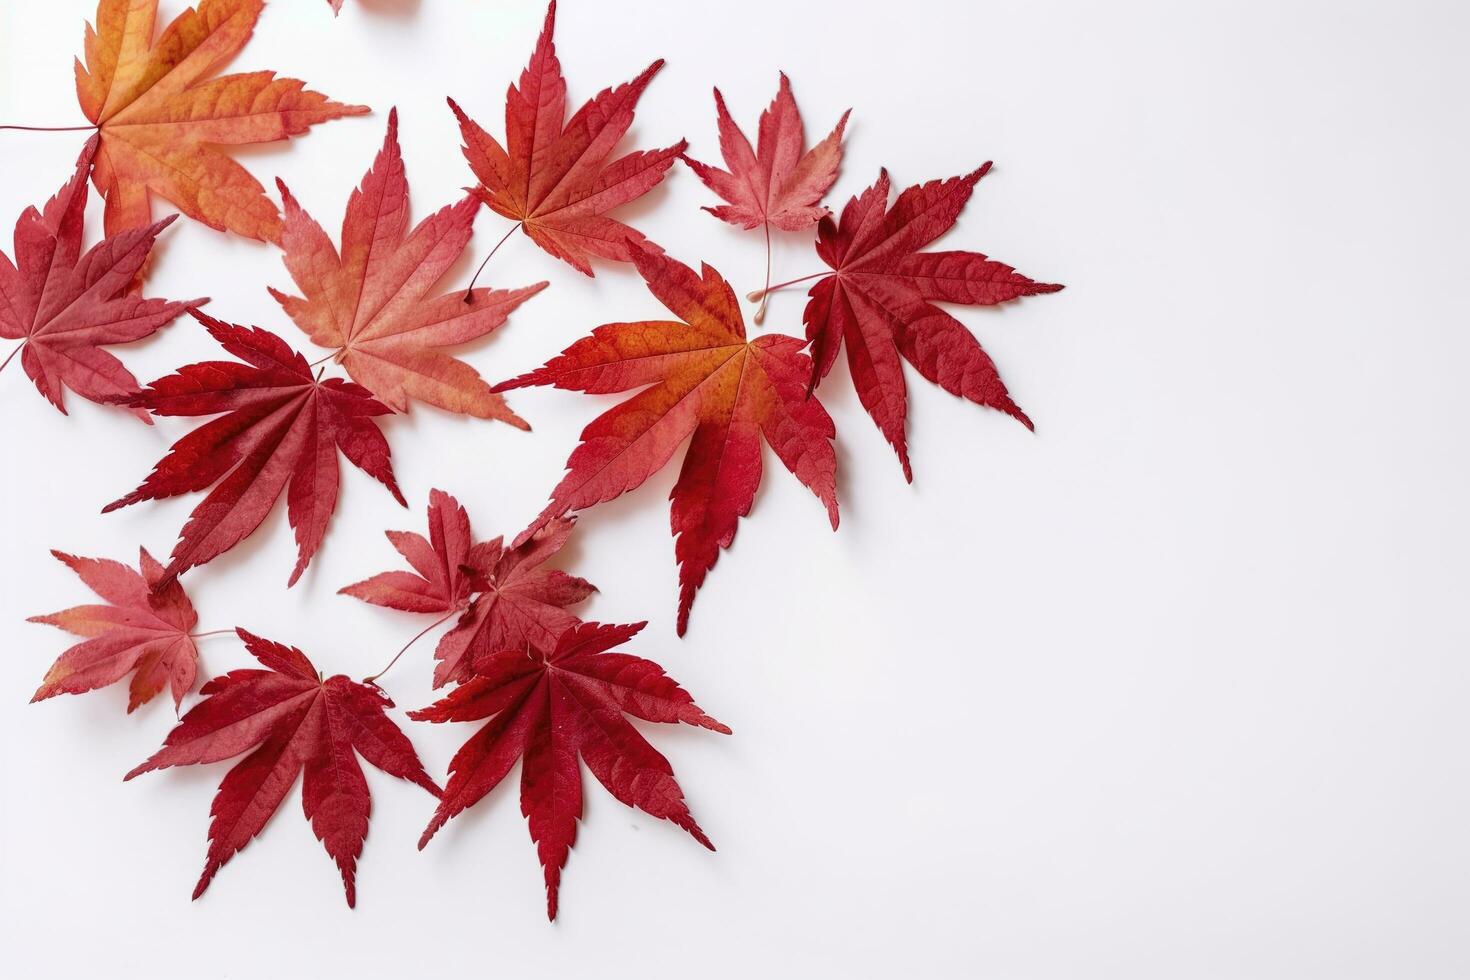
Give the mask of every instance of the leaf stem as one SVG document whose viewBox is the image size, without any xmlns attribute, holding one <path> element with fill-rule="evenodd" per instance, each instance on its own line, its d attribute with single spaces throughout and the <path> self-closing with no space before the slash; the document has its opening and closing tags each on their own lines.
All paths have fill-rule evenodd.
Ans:
<svg viewBox="0 0 1470 980">
<path fill-rule="evenodd" d="M 337 352 L 332 352 L 323 357 L 308 364 L 309 368 L 318 366 L 335 357 Z"/>
<path fill-rule="evenodd" d="M 771 291 L 771 242 L 769 220 L 764 223 L 765 246 L 766 252 L 766 266 L 764 287 L 761 293 L 760 304 L 752 318 L 756 325 L 762 324 L 764 319 L 767 306 L 768 297 Z"/>
<path fill-rule="evenodd" d="M 196 639 L 227 634 L 235 634 L 237 630 L 231 629 L 223 629 L 199 633 L 193 633 L 189 634 L 189 638 Z"/>
<path fill-rule="evenodd" d="M 376 673 L 363 679 L 362 684 L 375 684 L 378 679 L 389 671 L 409 648 L 413 646 L 416 642 L 433 629 L 457 614 L 460 610 L 456 609 L 451 611 L 422 630 L 406 643 L 394 656 L 385 667 Z"/>
<path fill-rule="evenodd" d="M 475 284 L 486 265 L 494 255 L 516 230 L 522 227 L 522 222 L 516 222 L 506 233 L 487 255 L 478 268 L 465 292 L 463 301 L 467 306 L 473 302 L 473 291 Z"/>
<path fill-rule="evenodd" d="M 0 371 L 2 371 L 25 345 L 25 341 L 23 341 L 7 355 L 4 361 L 0 363 Z"/>
<path fill-rule="evenodd" d="M 16 125 L 0 125 L 0 130 L 13 130 L 41 132 L 84 131 L 94 130 L 98 128 L 96 125 L 60 127 L 51 127 Z"/>
<path fill-rule="evenodd" d="M 764 306 L 764 298 L 771 293 L 811 279 L 830 274 L 830 272 L 817 272 L 808 275 L 771 286 L 759 291 L 753 291 L 747 294 L 747 300 L 751 302 L 762 301 L 762 310 Z"/>
</svg>

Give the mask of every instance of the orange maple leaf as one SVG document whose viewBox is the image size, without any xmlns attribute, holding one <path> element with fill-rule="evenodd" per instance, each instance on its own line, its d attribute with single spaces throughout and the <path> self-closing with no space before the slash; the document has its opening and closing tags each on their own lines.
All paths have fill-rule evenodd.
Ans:
<svg viewBox="0 0 1470 980">
<path fill-rule="evenodd" d="M 503 421 L 523 429 L 529 428 L 469 365 L 441 351 L 495 332 L 521 303 L 547 286 L 546 281 L 514 290 L 475 289 L 436 294 L 434 288 L 468 245 L 479 202 L 469 195 L 409 228 L 409 189 L 397 135 L 397 109 L 391 110 L 384 143 L 372 166 L 350 198 L 342 225 L 340 253 L 324 230 L 298 203 L 284 183 L 278 181 L 286 216 L 280 241 L 286 266 L 303 295 L 298 297 L 269 289 L 291 319 L 318 345 L 336 349 L 335 357 L 351 378 L 397 412 L 407 411 L 411 397 L 453 412 Z"/>
<path fill-rule="evenodd" d="M 262 71 L 211 77 L 240 51 L 252 34 L 265 0 L 205 0 L 177 16 L 154 42 L 157 0 L 99 0 L 95 27 L 88 25 L 85 38 L 86 65 L 76 61 L 76 92 L 84 115 L 97 126 L 102 139 L 91 176 L 105 200 L 105 230 L 110 235 L 151 223 L 151 194 L 163 197 L 189 216 L 216 229 L 273 242 L 282 229 L 278 212 L 259 182 L 218 147 L 283 140 L 306 132 L 310 126 L 344 116 L 368 113 L 368 107 L 339 104 L 305 88 L 303 82 Z"/>
</svg>

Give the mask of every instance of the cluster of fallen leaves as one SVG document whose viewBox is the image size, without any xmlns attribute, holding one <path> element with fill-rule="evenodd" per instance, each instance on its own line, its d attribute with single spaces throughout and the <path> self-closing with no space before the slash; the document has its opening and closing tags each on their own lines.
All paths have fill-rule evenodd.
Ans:
<svg viewBox="0 0 1470 980">
<path fill-rule="evenodd" d="M 264 827 L 300 775 L 305 815 L 341 873 L 349 905 L 372 806 L 359 758 L 432 794 L 440 802 L 420 842 L 488 794 L 521 762 L 521 804 L 544 871 L 550 917 L 582 810 L 582 764 L 617 800 L 677 824 L 708 848 L 668 764 L 626 717 L 727 731 L 654 663 L 620 651 L 644 626 L 585 623 L 573 612 L 596 588 L 551 564 L 575 530 L 576 513 L 639 487 L 687 444 L 671 499 L 682 636 L 697 592 L 754 504 L 767 446 L 837 522 L 835 427 L 819 392 L 844 346 L 854 389 L 911 480 L 904 362 L 942 389 L 1030 424 L 971 331 L 937 304 L 991 305 L 1057 289 L 976 252 L 925 250 L 953 226 L 988 167 L 906 188 L 891 202 L 887 171 L 834 215 L 821 203 L 839 175 L 847 113 L 811 148 L 786 75 L 750 141 L 714 90 L 722 168 L 689 157 L 686 143 L 617 155 L 640 98 L 663 61 L 571 111 L 553 41 L 554 1 L 527 67 L 507 92 L 501 140 L 451 99 L 474 188 L 412 226 L 395 109 L 378 155 L 352 194 L 335 241 L 279 180 L 280 208 L 227 147 L 296 137 L 321 122 L 364 113 L 267 71 L 219 74 L 250 38 L 264 0 L 204 0 L 157 31 L 157 0 L 101 0 L 75 75 L 80 108 L 96 129 L 59 193 L 17 219 L 12 257 L 0 253 L 0 336 L 18 340 L 21 366 L 43 396 L 65 413 L 64 390 L 151 419 L 172 416 L 201 418 L 134 488 L 104 509 L 206 490 L 165 563 L 140 550 L 139 566 L 55 553 L 103 602 L 36 618 L 81 637 L 52 665 L 34 699 L 91 691 L 130 677 L 129 712 L 167 688 L 178 708 L 193 691 L 198 670 L 197 617 L 179 578 L 254 534 L 283 495 L 299 553 L 287 585 L 296 583 L 323 542 L 337 503 L 340 454 L 404 503 L 380 419 L 418 404 L 527 429 L 502 393 L 537 384 L 597 394 L 633 393 L 588 423 L 541 515 L 512 539 L 475 540 L 465 508 L 442 490 L 430 494 L 427 533 L 387 532 L 410 570 L 386 571 L 340 590 L 365 602 L 437 619 L 434 685 L 451 689 L 412 720 L 482 723 L 453 758 L 443 790 L 426 772 L 376 679 L 324 678 L 301 650 L 236 629 L 257 664 L 207 681 L 162 748 L 130 773 L 244 757 L 224 776 L 211 811 L 207 860 L 194 896 Z M 511 289 L 463 288 L 442 281 L 468 247 L 481 206 L 508 220 L 548 254 L 590 277 L 597 262 L 629 262 L 671 317 L 607 322 L 533 371 L 494 385 L 449 351 L 501 328 L 546 282 Z M 765 237 L 768 273 L 755 323 L 766 309 L 772 232 L 814 235 L 816 254 L 830 269 L 809 288 L 804 337 L 748 332 L 736 293 L 715 268 L 686 266 L 611 213 L 657 186 L 679 159 L 724 203 L 706 208 L 716 218 Z M 144 298 L 151 248 L 175 216 L 153 221 L 154 196 L 207 226 L 279 247 L 295 293 L 269 288 L 287 318 L 327 355 L 314 363 L 269 329 L 232 324 L 200 310 L 209 301 Z M 188 312 L 231 358 L 186 365 L 143 387 L 106 347 L 146 338 Z M 89 179 L 103 200 L 103 240 L 82 250 Z"/>
</svg>

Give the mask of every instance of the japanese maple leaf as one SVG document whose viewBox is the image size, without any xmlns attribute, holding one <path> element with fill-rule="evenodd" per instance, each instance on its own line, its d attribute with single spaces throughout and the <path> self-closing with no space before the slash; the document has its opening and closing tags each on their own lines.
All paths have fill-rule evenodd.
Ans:
<svg viewBox="0 0 1470 980">
<path fill-rule="evenodd" d="M 353 464 L 385 485 L 400 503 L 406 505 L 393 477 L 389 446 L 372 418 L 391 412 L 357 384 L 339 379 L 316 380 L 304 357 L 266 330 L 234 325 L 191 311 L 226 351 L 243 361 L 210 361 L 186 366 L 154 382 L 129 403 L 164 416 L 222 415 L 179 439 L 136 490 L 106 506 L 103 513 L 143 500 L 159 499 L 215 487 L 189 516 L 163 576 L 165 583 L 190 568 L 206 563 L 239 543 L 261 524 L 283 492 L 287 495 L 289 521 L 295 532 L 299 558 L 288 583 L 294 585 L 320 545 L 337 500 L 339 477 L 338 449 Z"/>
<path fill-rule="evenodd" d="M 684 153 L 681 157 L 704 183 L 729 204 L 704 209 L 721 220 L 746 229 L 772 225 L 787 231 L 801 231 L 830 213 L 819 202 L 835 180 L 842 157 L 842 137 L 850 111 L 844 113 L 831 133 L 815 146 L 806 151 L 803 123 L 786 75 L 781 72 L 778 93 L 760 117 L 756 150 L 731 117 L 719 88 L 714 89 L 721 149 L 728 171 L 699 162 Z"/>
<path fill-rule="evenodd" d="M 541 248 L 590 276 L 592 256 L 628 262 L 629 242 L 645 242 L 641 233 L 605 215 L 614 208 L 638 198 L 656 186 L 687 144 L 683 141 L 665 149 L 630 153 L 609 163 L 605 162 L 633 121 L 637 101 L 664 61 L 658 59 L 630 83 L 603 90 L 563 123 L 566 110 L 566 88 L 552 40 L 556 6 L 553 0 L 529 65 L 506 95 L 504 147 L 449 100 L 462 129 L 465 156 L 480 184 L 473 191 L 494 211 L 512 220 Z"/>
<path fill-rule="evenodd" d="M 425 772 L 411 742 L 384 712 L 394 704 L 379 690 L 338 675 L 325 679 L 299 649 L 268 641 L 239 628 L 237 633 L 264 669 L 239 669 L 209 681 L 201 690 L 204 700 L 187 712 L 154 755 L 127 774 L 129 780 L 142 773 L 173 766 L 214 763 L 249 752 L 223 779 L 212 806 L 207 860 L 192 897 L 199 899 L 218 870 L 260 833 L 297 780 L 304 772 L 302 799 L 307 820 L 341 872 L 348 906 L 355 905 L 355 869 L 368 829 L 371 800 L 358 755 L 387 774 L 413 782 L 438 797 L 442 793 Z"/>
<path fill-rule="evenodd" d="M 495 331 L 522 302 L 547 286 L 546 282 L 515 290 L 476 289 L 429 295 L 435 285 L 461 255 L 470 238 L 478 201 L 472 196 L 443 209 L 408 231 L 408 187 L 397 137 L 397 112 L 391 111 L 383 148 L 348 204 L 342 227 L 340 255 L 323 229 L 299 205 L 283 182 L 279 182 L 286 215 L 281 240 L 285 264 L 305 299 L 269 290 L 296 324 L 319 346 L 337 349 L 335 358 L 352 378 L 396 411 L 407 411 L 410 396 L 449 411 L 502 420 L 523 429 L 529 428 L 469 365 L 435 349 L 465 343 Z"/>
<path fill-rule="evenodd" d="M 408 612 L 451 614 L 467 607 L 471 596 L 473 572 L 469 566 L 474 545 L 467 513 L 455 498 L 442 490 L 434 489 L 430 494 L 428 513 L 429 537 L 406 531 L 386 531 L 385 535 L 393 546 L 416 571 L 387 571 L 341 589 L 339 593 L 353 596 L 369 603 Z"/>
<path fill-rule="evenodd" d="M 172 222 L 173 216 L 143 228 L 121 232 L 82 252 L 84 213 L 88 195 L 86 175 L 99 141 L 94 136 L 84 148 L 71 178 L 41 211 L 28 207 L 16 221 L 13 260 L 0 251 L 0 338 L 22 341 L 3 362 L 21 352 L 21 365 L 44 397 L 64 413 L 63 387 L 93 401 L 108 402 L 138 393 L 137 379 L 103 345 L 127 343 L 149 336 L 190 307 L 209 302 L 205 297 L 180 303 L 131 295 L 127 289 L 147 258 L 159 233 Z M 145 421 L 151 421 L 145 411 L 134 410 Z"/>
<path fill-rule="evenodd" d="M 442 615 L 441 621 L 460 612 L 460 622 L 441 638 L 436 653 L 435 687 L 468 679 L 473 656 L 533 645 L 550 649 L 559 635 L 579 621 L 564 608 L 581 602 L 597 590 L 589 582 L 561 571 L 541 567 L 563 547 L 574 526 L 574 519 L 552 520 L 518 547 L 505 549 L 500 538 L 474 544 L 467 513 L 454 497 L 436 489 L 430 495 L 428 540 L 414 532 L 386 532 L 391 543 L 416 571 L 387 571 L 339 590 L 367 602 L 404 611 Z"/>
<path fill-rule="evenodd" d="M 900 357 L 949 393 L 1006 413 L 1032 429 L 1032 422 L 1012 400 L 991 358 L 961 322 L 932 304 L 936 301 L 990 306 L 1023 296 L 1059 291 L 1063 286 L 1034 282 L 1011 267 L 978 253 L 961 251 L 919 252 L 953 226 L 978 181 L 991 169 L 989 162 L 968 175 L 908 187 L 888 209 L 889 178 L 885 169 L 873 186 L 847 202 L 838 224 L 825 217 L 818 226 L 817 255 L 835 271 L 812 287 L 804 314 L 807 336 L 812 345 L 813 387 L 827 374 L 845 342 L 851 375 L 860 400 L 898 456 L 907 480 L 913 481 L 905 436 L 907 395 Z"/>
<path fill-rule="evenodd" d="M 626 654 L 608 652 L 642 630 L 644 623 L 621 626 L 586 623 L 564 633 L 550 654 L 532 648 L 510 649 L 475 658 L 473 676 L 438 703 L 409 714 L 412 719 L 434 722 L 490 720 L 455 754 L 441 803 L 418 844 L 421 849 L 447 821 L 489 794 L 521 758 L 521 805 L 544 872 L 549 919 L 556 917 L 561 873 L 575 839 L 583 807 L 579 756 L 602 785 L 620 802 L 676 824 L 712 851 L 714 847 L 692 818 L 670 765 L 623 716 L 627 714 L 649 722 L 684 723 L 729 735 L 730 729 L 705 714 L 657 664 Z"/>
<path fill-rule="evenodd" d="M 198 622 L 196 612 L 178 581 L 163 582 L 163 567 L 141 548 L 138 572 L 117 561 L 77 557 L 53 550 L 52 555 L 71 568 L 107 605 L 82 605 L 49 615 L 32 617 L 27 621 L 52 625 L 85 639 L 64 652 L 51 667 L 31 702 L 48 699 L 60 694 L 78 694 L 108 686 L 131 672 L 128 713 L 150 700 L 167 685 L 177 707 L 195 682 L 198 652 L 190 632 Z"/>
<path fill-rule="evenodd" d="M 762 436 L 784 465 L 824 503 L 834 530 L 838 522 L 835 480 L 834 425 L 822 405 L 806 391 L 812 368 L 798 339 L 772 333 L 748 341 L 736 298 L 725 280 L 706 264 L 700 277 L 686 266 L 646 247 L 633 246 L 632 258 L 652 293 L 681 320 L 604 324 L 539 369 L 497 386 L 501 390 L 541 384 L 600 394 L 645 388 L 589 424 L 539 519 L 516 543 L 552 518 L 611 499 L 638 486 L 666 464 L 683 441 L 693 436 L 672 495 L 672 526 L 681 584 L 677 630 L 683 635 L 694 596 L 722 550 L 734 541 L 738 519 L 749 514 L 762 474 Z"/>
<path fill-rule="evenodd" d="M 88 24 L 85 38 L 86 66 L 76 63 L 76 93 L 85 116 L 99 127 L 101 143 L 92 178 L 106 199 L 105 226 L 109 234 L 146 225 L 151 221 L 150 194 L 164 197 L 187 215 L 214 228 L 261 240 L 276 240 L 281 228 L 278 212 L 256 180 L 219 147 L 282 140 L 305 133 L 312 125 L 369 111 L 366 107 L 343 105 L 304 88 L 303 82 L 262 71 L 212 77 L 240 51 L 252 34 L 265 0 L 206 0 L 176 16 L 154 43 L 157 0 L 99 0 L 95 28 Z"/>
</svg>

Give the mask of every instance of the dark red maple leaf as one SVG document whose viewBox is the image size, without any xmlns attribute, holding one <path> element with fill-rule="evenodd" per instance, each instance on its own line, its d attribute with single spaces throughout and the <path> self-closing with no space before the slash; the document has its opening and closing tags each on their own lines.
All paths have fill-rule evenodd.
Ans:
<svg viewBox="0 0 1470 980">
<path fill-rule="evenodd" d="M 372 419 L 391 411 L 354 383 L 338 379 L 317 380 L 304 358 L 269 331 L 225 323 L 196 311 L 190 311 L 227 351 L 245 362 L 210 361 L 186 366 L 154 383 L 127 403 L 167 416 L 221 415 L 178 440 L 137 489 L 105 507 L 103 513 L 143 500 L 164 498 L 215 487 L 189 516 L 163 576 L 164 582 L 229 550 L 260 526 L 283 491 L 287 494 L 289 522 L 295 531 L 299 557 L 288 584 L 295 584 L 320 544 L 335 506 L 339 487 L 338 449 L 359 468 L 384 484 L 401 504 L 406 505 L 393 477 L 388 443 Z"/>
<path fill-rule="evenodd" d="M 769 444 L 783 464 L 824 503 L 833 529 L 838 523 L 833 422 L 817 399 L 807 396 L 811 367 L 800 340 L 774 333 L 748 340 L 738 303 L 727 282 L 708 264 L 700 274 L 661 253 L 635 246 L 632 258 L 651 291 L 680 320 L 605 324 L 535 371 L 498 385 L 496 391 L 540 384 L 600 394 L 644 388 L 587 425 L 545 510 L 517 544 L 550 519 L 615 498 L 636 487 L 664 466 L 684 440 L 693 438 L 672 493 L 672 523 L 681 583 L 677 632 L 683 635 L 694 596 L 722 551 L 733 543 L 739 519 L 749 514 L 762 474 L 762 440 Z"/>
<path fill-rule="evenodd" d="M 139 571 L 112 560 L 75 557 L 53 549 L 52 555 L 65 564 L 108 605 L 82 605 L 49 615 L 32 617 L 27 621 L 52 625 L 85 639 L 64 652 L 49 670 L 32 703 L 65 693 L 78 694 L 110 685 L 132 671 L 127 712 L 149 701 L 167 685 L 177 707 L 195 682 L 198 652 L 191 634 L 198 616 L 179 582 L 163 582 L 163 567 L 144 549 L 140 549 Z"/>
<path fill-rule="evenodd" d="M 469 679 L 473 656 L 532 645 L 550 649 L 559 635 L 579 621 L 563 608 L 583 601 L 597 589 L 582 578 L 542 566 L 563 547 L 574 526 L 574 519 L 554 519 L 519 547 L 505 548 L 500 537 L 488 542 L 473 543 L 468 515 L 456 499 L 439 489 L 430 494 L 428 539 L 413 532 L 387 531 L 388 539 L 417 572 L 387 571 L 339 590 L 369 603 L 410 612 L 443 614 L 445 618 L 463 610 L 459 623 L 442 637 L 436 652 L 435 687 Z"/>
<path fill-rule="evenodd" d="M 184 715 L 159 751 L 124 777 L 173 766 L 213 763 L 251 752 L 223 778 L 211 809 L 210 843 L 205 867 L 192 897 L 199 898 L 218 870 L 260 833 L 303 771 L 303 805 L 312 829 L 340 870 L 349 907 L 355 905 L 355 871 L 368 827 L 372 799 L 357 755 L 384 772 L 419 785 L 437 797 L 441 791 L 425 772 L 410 741 L 384 712 L 394 705 L 381 691 L 338 675 L 324 679 L 301 650 L 266 640 L 241 629 L 236 632 L 265 669 L 241 669 L 213 679 L 200 690 L 206 698 Z"/>
<path fill-rule="evenodd" d="M 912 480 L 905 433 L 908 397 L 900 357 L 949 393 L 1009 414 L 1031 429 L 1032 422 L 1012 400 L 991 358 L 962 323 L 932 304 L 936 301 L 990 306 L 1024 296 L 1059 291 L 1063 286 L 1032 281 L 1011 267 L 978 253 L 965 251 L 919 252 L 952 227 L 990 163 L 967 175 L 908 187 L 888 209 L 889 178 L 885 169 L 875 184 L 847 202 L 839 223 L 825 217 L 818 226 L 817 255 L 835 271 L 811 287 L 804 317 L 813 360 L 812 387 L 825 377 L 845 342 L 852 378 L 861 402 L 898 455 L 906 478 Z"/>
<path fill-rule="evenodd" d="M 557 4 L 552 0 L 531 61 L 506 96 L 505 147 L 464 113 L 452 98 L 448 101 L 461 126 L 465 156 L 480 183 L 473 191 L 494 211 L 514 221 L 541 248 L 591 277 L 591 257 L 628 261 L 628 242 L 646 242 L 638 231 L 605 215 L 609 210 L 638 198 L 656 186 L 686 145 L 685 140 L 665 149 L 627 154 L 609 163 L 605 162 L 633 122 L 637 101 L 664 61 L 656 61 L 630 83 L 603 90 L 563 123 L 566 111 L 566 86 L 552 40 Z"/>
<path fill-rule="evenodd" d="M 544 649 L 553 647 L 557 638 L 580 621 L 564 607 L 579 604 L 597 590 L 585 579 L 542 566 L 564 547 L 575 525 L 575 517 L 552 519 L 517 546 L 505 547 L 500 537 L 477 546 L 469 565 L 476 571 L 471 586 L 477 594 L 453 630 L 445 635 L 436 649 L 435 687 L 468 679 L 473 658 L 507 649 L 519 649 L 529 644 Z"/>
<path fill-rule="evenodd" d="M 436 722 L 490 720 L 455 754 L 441 804 L 418 844 L 422 848 L 447 821 L 489 794 L 522 759 L 521 804 L 544 871 L 549 919 L 556 917 L 560 876 L 575 838 L 583 806 L 579 756 L 602 784 L 618 801 L 679 825 L 710 850 L 715 849 L 692 818 L 668 761 L 623 717 L 625 713 L 649 722 L 683 723 L 727 734 L 731 731 L 699 709 L 690 696 L 656 664 L 630 655 L 608 652 L 642 630 L 644 623 L 622 626 L 584 623 L 564 633 L 550 654 L 530 648 L 510 649 L 474 658 L 474 675 L 439 702 L 409 715 L 412 719 Z"/>
<path fill-rule="evenodd" d="M 28 207 L 17 220 L 14 235 L 14 261 L 0 251 L 0 337 L 23 342 L 3 362 L 20 352 L 22 367 L 44 397 L 64 414 L 63 387 L 95 402 L 113 403 L 138 391 L 137 379 L 102 345 L 129 343 L 149 336 L 189 308 L 208 302 L 207 297 L 178 303 L 130 294 L 129 287 L 149 256 L 156 238 L 177 216 L 108 237 L 82 254 L 84 214 L 88 196 L 87 175 L 100 139 L 94 135 L 83 149 L 71 178 L 41 211 Z M 151 423 L 146 411 L 134 408 L 135 415 Z"/>
</svg>

